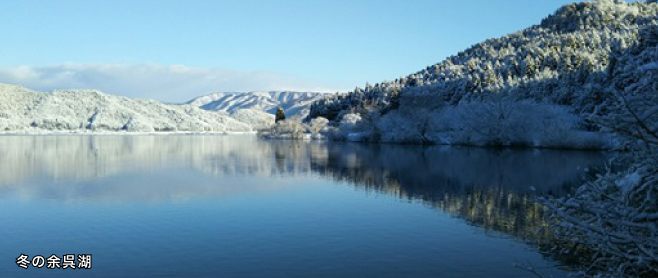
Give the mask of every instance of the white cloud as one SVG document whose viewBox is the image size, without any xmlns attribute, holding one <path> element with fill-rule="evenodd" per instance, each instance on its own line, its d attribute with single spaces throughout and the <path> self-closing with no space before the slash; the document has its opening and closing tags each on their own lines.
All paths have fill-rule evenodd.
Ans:
<svg viewBox="0 0 658 278">
<path fill-rule="evenodd" d="M 0 82 L 19 85 L 39 91 L 49 91 L 59 89 L 98 89 L 108 93 L 139 98 L 146 98 L 172 102 L 182 102 L 197 96 L 212 92 L 227 91 L 264 91 L 279 90 L 332 92 L 336 91 L 293 76 L 267 72 L 242 72 L 219 69 L 195 68 L 179 65 L 142 64 L 136 65 L 112 64 L 63 64 L 51 66 L 23 66 L 12 68 L 0 68 Z"/>
</svg>

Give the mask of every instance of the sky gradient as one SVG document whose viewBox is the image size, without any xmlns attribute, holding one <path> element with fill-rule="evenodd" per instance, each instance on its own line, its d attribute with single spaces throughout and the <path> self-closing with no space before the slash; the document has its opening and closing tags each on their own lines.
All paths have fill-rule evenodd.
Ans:
<svg viewBox="0 0 658 278">
<path fill-rule="evenodd" d="M 126 96 L 157 99 L 165 101 L 183 101 L 212 91 L 299 90 L 336 91 L 392 79 L 418 71 L 487 38 L 498 37 L 538 24 L 542 19 L 569 1 L 556 0 L 546 1 L 511 0 L 491 1 L 429 1 L 343 0 L 321 1 L 308 0 L 256 1 L 252 0 L 234 1 L 100 0 L 96 1 L 80 0 L 43 1 L 27 0 L 2 0 L 0 4 L 0 18 L 4 19 L 0 32 L 3 42 L 0 46 L 0 82 L 19 84 L 41 90 L 76 88 L 95 88 Z"/>
</svg>

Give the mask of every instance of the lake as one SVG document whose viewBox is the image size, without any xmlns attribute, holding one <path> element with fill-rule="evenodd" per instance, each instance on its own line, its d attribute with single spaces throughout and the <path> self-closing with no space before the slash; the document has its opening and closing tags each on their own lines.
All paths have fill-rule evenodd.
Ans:
<svg viewBox="0 0 658 278">
<path fill-rule="evenodd" d="M 529 241 L 537 228 L 546 225 L 539 208 L 532 200 L 538 194 L 562 195 L 584 178 L 585 169 L 600 166 L 607 159 L 603 153 L 547 150 L 496 150 L 479 148 L 433 147 L 323 142 L 277 141 L 261 140 L 252 135 L 209 136 L 203 135 L 122 135 L 68 136 L 0 136 L 0 277 L 34 276 L 122 277 L 128 276 L 222 277 L 535 277 L 530 273 L 513 266 L 515 262 L 531 265 L 546 276 L 563 277 L 567 274 L 559 264 L 544 257 Z M 36 256 L 92 254 L 91 269 L 19 268 L 16 261 L 21 254 Z"/>
</svg>

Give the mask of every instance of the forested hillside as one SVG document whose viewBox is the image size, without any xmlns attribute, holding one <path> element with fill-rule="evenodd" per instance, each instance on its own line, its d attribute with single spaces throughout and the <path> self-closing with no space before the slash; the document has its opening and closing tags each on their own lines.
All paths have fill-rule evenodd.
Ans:
<svg viewBox="0 0 658 278">
<path fill-rule="evenodd" d="M 655 93 L 655 86 L 646 86 L 645 72 L 656 68 L 658 33 L 658 4 L 645 2 L 626 3 L 606 0 L 565 5 L 533 27 L 498 38 L 486 40 L 440 62 L 408 76 L 356 89 L 351 92 L 315 102 L 312 106 L 307 120 L 322 117 L 332 120 L 337 128 L 332 137 L 340 139 L 404 142 L 478 144 L 519 144 L 552 146 L 597 147 L 610 143 L 592 137 L 588 132 L 602 130 L 597 119 L 608 112 L 608 105 L 616 93 L 632 88 L 641 89 L 648 93 Z M 561 142 L 553 142 L 556 133 L 560 137 L 568 133 L 571 139 Z M 547 132 L 541 126 L 556 127 Z M 341 128 L 341 121 L 349 124 Z M 543 131 L 554 134 L 539 135 Z"/>
</svg>

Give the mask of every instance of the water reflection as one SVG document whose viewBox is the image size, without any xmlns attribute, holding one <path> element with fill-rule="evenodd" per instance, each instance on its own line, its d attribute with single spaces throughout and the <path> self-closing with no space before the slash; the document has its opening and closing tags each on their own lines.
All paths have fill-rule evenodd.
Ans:
<svg viewBox="0 0 658 278">
<path fill-rule="evenodd" d="M 285 141 L 263 141 L 250 136 L 0 136 L 0 197 L 19 196 L 24 199 L 54 199 L 77 200 L 81 199 L 154 201 L 205 198 L 219 198 L 236 194 L 284 190 L 291 185 L 285 183 L 265 182 L 256 185 L 252 183 L 234 186 L 185 182 L 168 182 L 167 169 L 189 167 L 192 174 L 207 174 L 224 177 L 259 176 L 266 178 L 281 176 L 289 177 L 314 175 L 348 183 L 357 188 L 396 196 L 406 200 L 421 202 L 467 220 L 471 224 L 521 237 L 531 233 L 530 228 L 543 224 L 541 210 L 531 201 L 534 194 L 564 194 L 568 188 L 581 180 L 585 168 L 598 166 L 604 159 L 604 155 L 596 152 L 578 152 L 542 150 L 494 150 L 475 148 L 430 147 Z M 116 177 L 124 178 L 110 187 L 92 181 Z M 143 172 L 163 172 L 148 180 L 139 179 Z M 69 186 L 48 182 L 32 182 L 39 179 L 55 180 L 76 185 Z"/>
<path fill-rule="evenodd" d="M 588 168 L 599 167 L 605 159 L 604 154 L 599 152 L 576 152 L 549 150 L 495 150 L 479 148 L 424 147 L 387 145 L 381 146 L 367 146 L 355 144 L 333 145 L 327 147 L 328 153 L 323 159 L 312 159 L 312 170 L 337 180 L 347 181 L 357 187 L 389 194 L 412 201 L 417 201 L 465 219 L 474 225 L 524 238 L 537 234 L 534 228 L 545 224 L 542 209 L 533 201 L 537 195 L 565 195 L 571 187 L 581 183 L 584 178 L 584 170 Z"/>
</svg>

